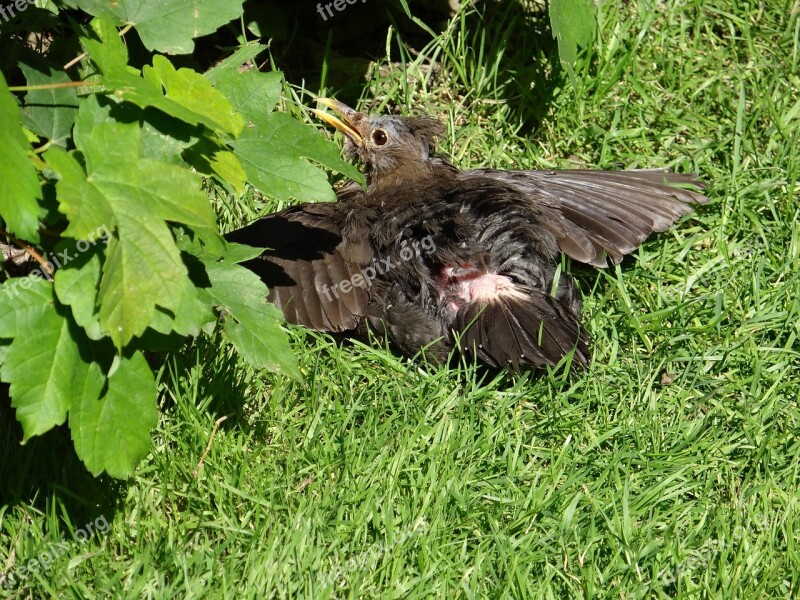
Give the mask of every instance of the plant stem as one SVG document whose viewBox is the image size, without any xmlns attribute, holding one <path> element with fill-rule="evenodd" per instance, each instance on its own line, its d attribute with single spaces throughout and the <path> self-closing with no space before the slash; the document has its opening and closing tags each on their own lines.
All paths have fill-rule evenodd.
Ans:
<svg viewBox="0 0 800 600">
<path fill-rule="evenodd" d="M 64 82 L 58 83 L 27 86 L 9 86 L 8 89 L 13 92 L 41 90 L 65 88 L 95 86 L 101 85 L 101 81 L 89 82 L 79 81 L 77 82 Z"/>
</svg>

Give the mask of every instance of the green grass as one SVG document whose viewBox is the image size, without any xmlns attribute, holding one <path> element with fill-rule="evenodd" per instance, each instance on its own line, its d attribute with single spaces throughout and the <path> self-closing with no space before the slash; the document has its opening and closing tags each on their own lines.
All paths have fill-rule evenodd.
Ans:
<svg viewBox="0 0 800 600">
<path fill-rule="evenodd" d="M 464 168 L 664 167 L 697 172 L 708 182 L 712 203 L 646 244 L 618 269 L 599 273 L 575 268 L 585 296 L 585 320 L 593 337 L 593 363 L 587 372 L 484 376 L 469 365 L 447 370 L 395 357 L 383 346 L 338 345 L 328 337 L 293 329 L 293 339 L 306 379 L 302 384 L 248 369 L 218 338 L 201 340 L 164 364 L 161 374 L 162 412 L 152 452 L 131 481 L 119 483 L 86 475 L 60 431 L 0 455 L 4 505 L 0 506 L 0 572 L 17 573 L 18 585 L 1 593 L 10 597 L 291 598 L 796 598 L 800 584 L 800 352 L 800 202 L 800 5 L 784 1 L 743 5 L 728 0 L 643 3 L 600 3 L 600 38 L 594 53 L 577 64 L 577 90 L 558 66 L 539 9 L 484 1 L 428 46 L 413 53 L 390 35 L 391 58 L 374 69 L 361 105 L 376 110 L 427 111 L 449 120 L 445 150 Z M 242 207 L 220 202 L 221 223 L 232 228 L 266 208 L 252 199 Z M 20 578 L 20 566 L 60 544 L 50 566 Z M 73 531 L 102 516 L 110 525 L 79 544 Z"/>
</svg>

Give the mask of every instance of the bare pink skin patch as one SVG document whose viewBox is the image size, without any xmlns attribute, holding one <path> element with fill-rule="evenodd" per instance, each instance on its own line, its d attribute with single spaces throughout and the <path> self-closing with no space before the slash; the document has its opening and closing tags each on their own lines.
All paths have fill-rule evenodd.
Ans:
<svg viewBox="0 0 800 600">
<path fill-rule="evenodd" d="M 471 262 L 459 267 L 452 267 L 446 266 L 442 268 L 438 278 L 440 299 L 447 303 L 448 312 L 454 317 L 462 305 L 474 302 L 490 302 L 500 298 L 521 294 L 510 277 L 489 272 L 476 268 Z"/>
</svg>

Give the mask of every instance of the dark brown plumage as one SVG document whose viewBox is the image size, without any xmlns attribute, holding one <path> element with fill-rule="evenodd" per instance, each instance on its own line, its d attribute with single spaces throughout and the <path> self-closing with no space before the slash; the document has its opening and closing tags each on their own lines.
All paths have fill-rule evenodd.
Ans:
<svg viewBox="0 0 800 600">
<path fill-rule="evenodd" d="M 702 188 L 696 177 L 653 170 L 619 171 L 506 171 L 483 169 L 462 171 L 434 154 L 435 140 L 443 134 L 442 124 L 428 117 L 367 116 L 333 100 L 320 101 L 342 115 L 343 120 L 315 110 L 319 116 L 345 133 L 347 154 L 359 157 L 367 169 L 367 190 L 352 184 L 339 191 L 336 204 L 302 204 L 261 219 L 226 236 L 229 241 L 271 248 L 247 264 L 270 287 L 269 299 L 282 309 L 288 321 L 318 330 L 363 335 L 367 327 L 387 336 L 405 353 L 412 354 L 427 346 L 427 356 L 443 361 L 454 346 L 493 367 L 552 366 L 573 350 L 575 360 L 585 365 L 589 360 L 588 339 L 579 322 L 581 301 L 571 276 L 557 271 L 560 252 L 577 261 L 599 267 L 618 262 L 654 232 L 663 231 L 692 209 L 690 204 L 708 201 L 701 193 L 672 186 L 677 183 Z"/>
</svg>

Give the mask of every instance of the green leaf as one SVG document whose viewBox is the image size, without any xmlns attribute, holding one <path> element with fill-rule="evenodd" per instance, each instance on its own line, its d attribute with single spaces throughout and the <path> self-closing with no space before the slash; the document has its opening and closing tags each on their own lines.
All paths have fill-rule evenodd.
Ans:
<svg viewBox="0 0 800 600">
<path fill-rule="evenodd" d="M 362 183 L 363 177 L 354 166 L 342 159 L 335 145 L 322 137 L 319 132 L 284 113 L 277 112 L 253 118 L 252 123 L 231 145 L 244 167 L 249 182 L 261 192 L 277 199 L 285 201 L 294 198 L 309 202 L 333 201 L 335 195 L 324 173 L 304 159 L 310 159 Z"/>
<path fill-rule="evenodd" d="M 47 150 L 42 156 L 49 166 L 58 176 L 56 187 L 60 211 L 69 218 L 69 224 L 64 232 L 65 236 L 77 239 L 85 239 L 102 226 L 113 227 L 115 221 L 113 208 L 101 190 L 87 180 L 83 167 L 72 155 L 60 148 L 54 147 Z"/>
<path fill-rule="evenodd" d="M 81 359 L 81 343 L 86 341 L 72 321 L 56 311 L 52 295 L 52 286 L 46 282 L 40 282 L 37 287 L 47 286 L 51 295 L 47 300 L 43 295 L 27 296 L 35 304 L 29 304 L 26 311 L 17 311 L 15 335 L 0 370 L 0 380 L 10 384 L 10 394 L 17 419 L 22 426 L 25 440 L 43 433 L 65 421 L 72 402 L 82 397 L 86 389 L 86 382 L 100 370 Z"/>
<path fill-rule="evenodd" d="M 87 135 L 80 127 L 74 140 L 86 163 L 88 174 L 72 155 L 57 149 L 50 149 L 43 155 L 48 164 L 60 177 L 57 186 L 60 210 L 70 218 L 70 225 L 64 235 L 80 238 L 86 237 L 102 226 L 111 227 L 115 221 L 115 212 L 134 203 L 154 213 L 162 219 L 199 227 L 215 227 L 215 215 L 208 199 L 201 189 L 202 182 L 200 177 L 183 168 L 150 159 L 138 158 L 140 131 L 137 124 L 112 121 L 94 126 Z"/>
<path fill-rule="evenodd" d="M 150 326 L 154 330 L 165 335 L 174 332 L 184 336 L 197 337 L 205 325 L 216 321 L 216 317 L 208 304 L 200 300 L 197 288 L 187 279 L 183 291 L 177 302 L 178 306 L 173 314 L 168 314 L 162 310 L 157 310 Z"/>
<path fill-rule="evenodd" d="M 137 352 L 129 358 L 122 358 L 116 369 L 108 378 L 107 390 L 101 398 L 94 397 L 93 393 L 84 393 L 74 401 L 70 411 L 69 424 L 76 451 L 87 467 L 96 476 L 105 470 L 111 477 L 122 478 L 128 477 L 147 454 L 151 445 L 151 432 L 157 423 L 156 388 L 152 372 L 142 354 Z M 92 389 L 95 382 L 91 381 L 86 387 Z"/>
<path fill-rule="evenodd" d="M 0 338 L 13 338 L 18 334 L 17 322 L 25 323 L 37 317 L 52 301 L 52 287 L 46 280 L 36 277 L 28 276 L 9 279 L 0 286 Z"/>
<path fill-rule="evenodd" d="M 183 166 L 188 166 L 181 154 L 198 141 L 202 127 L 188 124 L 155 109 L 144 109 L 142 119 L 140 154 L 142 158 L 152 158 L 162 162 Z"/>
<path fill-rule="evenodd" d="M 180 307 L 182 294 L 187 280 L 187 272 L 171 234 L 165 223 L 136 205 L 134 200 L 128 207 L 119 206 L 116 215 L 118 235 L 108 244 L 98 296 L 100 322 L 104 331 L 108 333 L 118 348 L 124 347 L 134 337 L 142 334 L 154 318 L 157 305 L 176 314 Z"/>
<path fill-rule="evenodd" d="M 255 43 L 248 43 L 241 46 L 232 54 L 221 61 L 203 74 L 212 84 L 216 84 L 218 77 L 225 73 L 238 72 L 239 67 L 249 61 L 254 59 L 260 54 L 269 48 L 267 45 Z"/>
<path fill-rule="evenodd" d="M 302 379 L 296 360 L 285 333 L 279 326 L 282 315 L 278 309 L 272 305 L 265 305 L 265 310 L 260 312 L 256 311 L 239 312 L 239 317 L 235 321 L 230 319 L 226 320 L 223 331 L 226 336 L 234 345 L 243 358 L 255 368 L 260 369 L 268 369 L 274 372 L 291 376 L 298 381 Z"/>
<path fill-rule="evenodd" d="M 154 56 L 153 67 L 145 67 L 144 77 L 135 69 L 127 66 L 127 55 L 114 26 L 106 19 L 96 19 L 91 23 L 98 37 L 85 36 L 81 38 L 86 49 L 102 74 L 102 82 L 111 93 L 108 97 L 118 102 L 129 101 L 142 108 L 154 107 L 174 117 L 191 124 L 203 124 L 212 129 L 236 136 L 243 128 L 244 122 L 241 116 L 235 113 L 230 104 L 222 94 L 213 88 L 210 82 L 200 74 L 185 68 L 176 70 L 164 56 Z"/>
<path fill-rule="evenodd" d="M 225 261 L 229 263 L 242 263 L 253 259 L 263 254 L 264 249 L 242 244 L 228 242 L 227 245 L 228 251 L 225 256 Z"/>
<path fill-rule="evenodd" d="M 549 0 L 549 14 L 553 36 L 557 39 L 560 59 L 566 68 L 574 84 L 574 73 L 572 67 L 576 60 L 578 47 L 584 48 L 592 41 L 596 27 L 594 6 L 591 0 Z"/>
<path fill-rule="evenodd" d="M 192 265 L 186 262 L 193 256 L 217 259 L 226 255 L 226 242 L 216 229 L 196 228 L 173 229 L 177 246 L 184 254 L 184 261 L 189 269 L 192 277 Z M 198 279 L 201 288 L 206 281 L 205 268 L 201 266 L 202 274 Z"/>
<path fill-rule="evenodd" d="M 242 165 L 234 153 L 221 150 L 211 154 L 209 164 L 212 172 L 218 176 L 223 181 L 230 184 L 236 193 L 240 195 L 244 192 L 244 188 L 246 181 L 246 174 Z"/>
<path fill-rule="evenodd" d="M 134 202 L 152 211 L 165 220 L 201 227 L 215 227 L 216 217 L 207 196 L 202 191 L 202 181 L 200 177 L 183 168 L 158 161 L 138 157 L 140 142 L 140 131 L 136 123 L 121 123 L 113 121 L 94 126 L 87 136 L 80 129 L 74 141 L 86 160 L 88 175 L 86 179 L 102 194 L 113 211 L 121 205 Z M 85 210 L 93 210 L 88 205 Z M 70 197 L 74 201 L 79 199 Z"/>
<path fill-rule="evenodd" d="M 257 121 L 265 114 L 274 110 L 279 100 L 283 84 L 283 73 L 276 71 L 263 73 L 253 70 L 240 73 L 235 69 L 219 72 L 214 81 L 216 89 L 225 95 L 235 109 L 248 120 Z"/>
<path fill-rule="evenodd" d="M 166 98 L 186 109 L 196 113 L 205 115 L 210 124 L 216 129 L 236 135 L 240 133 L 244 125 L 242 117 L 236 113 L 227 98 L 220 92 L 214 89 L 209 80 L 193 70 L 186 68 L 176 70 L 173 66 L 165 57 L 158 55 L 153 57 L 153 67 L 145 66 L 143 70 L 144 79 L 156 85 L 163 86 Z"/>
<path fill-rule="evenodd" d="M 86 164 L 86 171 L 90 174 L 100 169 L 105 165 L 126 165 L 137 161 L 139 157 L 140 135 L 138 124 L 119 122 L 110 118 L 107 122 L 100 123 L 93 125 L 87 134 L 81 123 L 76 124 L 76 129 L 74 139 L 76 147 L 81 151 Z"/>
<path fill-rule="evenodd" d="M 246 174 L 243 167 L 236 156 L 225 147 L 205 137 L 184 152 L 183 157 L 187 163 L 193 166 L 199 172 L 209 176 L 215 176 L 222 182 L 230 185 L 237 194 L 243 193 L 246 180 Z"/>
<path fill-rule="evenodd" d="M 185 165 L 180 155 L 185 149 L 197 142 L 203 130 L 202 126 L 192 125 L 170 116 L 155 108 L 143 109 L 131 103 L 115 103 L 102 94 L 91 94 L 83 98 L 73 132 L 77 145 L 84 146 L 86 138 L 96 126 L 112 121 L 120 121 L 126 123 L 140 123 L 141 128 L 138 155 L 143 158 L 151 158 L 172 164 Z"/>
<path fill-rule="evenodd" d="M 64 267 L 56 271 L 54 279 L 54 287 L 56 295 L 61 303 L 70 307 L 76 323 L 84 329 L 89 339 L 98 340 L 103 337 L 102 329 L 96 307 L 97 293 L 100 281 L 102 264 L 99 251 L 78 254 L 76 259 Z"/>
<path fill-rule="evenodd" d="M 215 0 L 211 2 L 199 2 L 195 0 L 161 0 L 157 2 L 150 2 L 139 0 L 117 0 L 111 4 L 106 0 L 69 0 L 68 4 L 75 6 L 94 16 L 108 16 L 112 15 L 118 19 L 118 23 L 133 24 L 146 48 L 170 54 L 188 54 L 194 51 L 194 39 L 213 32 L 223 25 L 243 15 L 242 0 Z"/>
<path fill-rule="evenodd" d="M 73 87 L 38 90 L 32 90 L 26 93 L 23 110 L 23 124 L 39 136 L 48 140 L 55 145 L 66 147 L 76 117 L 78 105 L 77 89 Z M 71 82 L 69 76 L 62 70 L 56 70 L 44 64 L 40 70 L 24 63 L 19 63 L 20 68 L 25 76 L 27 85 L 48 85 Z"/>
<path fill-rule="evenodd" d="M 38 242 L 39 217 L 43 216 L 43 210 L 37 202 L 41 197 L 41 189 L 37 173 L 30 159 L 32 149 L 20 125 L 21 116 L 17 103 L 9 91 L 4 76 L 0 72 L 0 129 L 3 133 L 3 157 L 0 161 L 0 218 L 9 230 L 19 237 L 32 242 Z"/>
<path fill-rule="evenodd" d="M 216 218 L 208 198 L 201 190 L 201 181 L 198 175 L 191 173 L 186 169 L 149 159 L 140 159 L 127 164 L 104 163 L 88 175 L 89 180 L 107 199 L 115 213 L 121 210 L 127 210 L 124 204 L 135 203 L 162 220 L 185 224 L 191 226 L 215 228 Z"/>
<path fill-rule="evenodd" d="M 134 337 L 141 335 L 156 316 L 157 306 L 176 314 L 181 309 L 187 278 L 187 272 L 165 220 L 215 230 L 215 218 L 208 199 L 201 191 L 199 177 L 179 167 L 133 156 L 138 146 L 138 126 L 113 122 L 95 126 L 90 133 L 79 135 L 76 140 L 90 170 L 87 174 L 73 156 L 58 149 L 52 149 L 45 154 L 48 164 L 61 176 L 56 186 L 61 210 L 71 218 L 65 234 L 84 239 L 102 228 L 116 232 L 107 247 L 97 297 L 99 321 L 103 332 L 111 337 L 117 348 L 122 348 Z M 95 335 L 87 307 L 81 306 L 76 314 L 89 333 Z"/>
<path fill-rule="evenodd" d="M 243 166 L 249 182 L 262 192 L 279 199 L 286 200 L 292 197 L 306 201 L 332 201 L 335 197 L 325 174 L 304 159 L 309 159 L 362 183 L 364 178 L 353 165 L 343 160 L 337 147 L 313 129 L 284 113 L 266 113 L 277 105 L 282 87 L 283 75 L 279 72 L 262 73 L 255 71 L 238 72 L 231 70 L 217 74 L 216 86 L 228 99 L 236 110 L 248 119 L 248 126 L 231 145 Z"/>
<path fill-rule="evenodd" d="M 239 352 L 252 366 L 286 374 L 300 381 L 301 376 L 297 362 L 289 344 L 287 335 L 280 325 L 283 319 L 282 314 L 275 306 L 266 302 L 268 290 L 259 277 L 246 268 L 227 261 L 204 261 L 211 287 L 206 290 L 207 302 L 222 309 L 228 313 L 223 331 Z"/>
<path fill-rule="evenodd" d="M 114 17 L 111 13 L 99 11 L 95 12 L 87 10 L 90 14 L 94 14 L 99 17 L 91 21 L 92 31 L 81 36 L 81 40 L 84 45 L 101 72 L 106 73 L 123 73 L 127 72 L 133 75 L 139 74 L 136 70 L 127 66 L 128 55 L 126 46 L 118 34 L 117 28 L 112 21 Z M 96 37 L 90 36 L 93 32 Z"/>
</svg>

